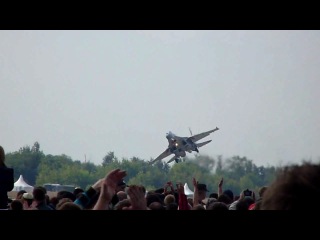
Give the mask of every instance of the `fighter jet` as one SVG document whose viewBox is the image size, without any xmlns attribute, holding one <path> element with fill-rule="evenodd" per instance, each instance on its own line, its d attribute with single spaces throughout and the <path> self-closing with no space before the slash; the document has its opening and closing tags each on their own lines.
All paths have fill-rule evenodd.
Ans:
<svg viewBox="0 0 320 240">
<path fill-rule="evenodd" d="M 206 142 L 197 143 L 199 140 L 209 135 L 215 131 L 219 130 L 218 126 L 215 129 L 188 137 L 180 137 L 176 135 L 170 131 L 166 134 L 166 138 L 167 138 L 169 144 L 166 150 L 158 156 L 158 157 L 148 163 L 152 164 L 163 159 L 172 154 L 174 154 L 174 155 L 167 163 L 174 161 L 177 163 L 181 161 L 181 158 L 186 156 L 186 152 L 192 153 L 192 151 L 199 153 L 198 147 L 199 148 L 211 142 L 213 140 L 204 141 Z"/>
</svg>

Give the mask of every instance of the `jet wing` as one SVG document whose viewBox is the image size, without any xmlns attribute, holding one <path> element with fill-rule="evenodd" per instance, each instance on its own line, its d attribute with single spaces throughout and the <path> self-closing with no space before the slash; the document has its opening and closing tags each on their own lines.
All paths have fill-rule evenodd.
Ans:
<svg viewBox="0 0 320 240">
<path fill-rule="evenodd" d="M 149 162 L 151 164 L 156 163 L 154 162 L 159 161 L 168 156 L 171 154 L 172 154 L 169 149 L 168 147 L 164 152 L 160 154 L 157 158 Z"/>
<path fill-rule="evenodd" d="M 201 139 L 209 135 L 213 132 L 218 130 L 220 129 L 216 127 L 215 129 L 209 131 L 194 135 L 188 138 L 188 140 L 190 140 L 194 142 L 196 142 Z"/>
<path fill-rule="evenodd" d="M 196 143 L 197 147 L 199 148 L 211 142 L 213 140 L 211 140 L 204 142 L 200 143 Z"/>
</svg>

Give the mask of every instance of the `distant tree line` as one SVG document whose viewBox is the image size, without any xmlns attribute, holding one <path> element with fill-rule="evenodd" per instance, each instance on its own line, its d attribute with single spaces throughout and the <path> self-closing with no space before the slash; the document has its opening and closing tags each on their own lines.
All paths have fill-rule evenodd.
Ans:
<svg viewBox="0 0 320 240">
<path fill-rule="evenodd" d="M 236 156 L 224 159 L 221 155 L 216 158 L 201 155 L 191 158 L 185 157 L 182 163 L 175 163 L 171 166 L 161 160 L 151 166 L 146 160 L 135 157 L 129 159 L 123 158 L 120 160 L 115 156 L 114 152 L 110 151 L 102 158 L 102 163 L 98 165 L 90 162 L 82 162 L 78 160 L 73 160 L 68 156 L 63 154 L 54 156 L 50 154 L 46 155 L 40 149 L 40 144 L 36 141 L 32 147 L 28 146 L 21 147 L 17 152 L 6 153 L 6 161 L 7 165 L 14 168 L 15 180 L 22 174 L 25 180 L 30 184 L 34 186 L 42 185 L 46 183 L 56 183 L 68 185 L 74 185 L 85 189 L 92 185 L 98 179 L 103 177 L 112 169 L 119 168 L 127 171 L 126 181 L 128 185 L 133 184 L 140 184 L 146 187 L 147 190 L 161 188 L 167 181 L 187 183 L 191 190 L 193 190 L 192 183 L 193 176 L 200 182 L 206 184 L 210 192 L 217 192 L 217 187 L 219 182 L 222 177 L 224 178 L 224 189 L 231 189 L 235 194 L 239 194 L 243 190 L 248 188 L 256 191 L 262 186 L 269 185 L 275 178 L 280 167 L 270 166 L 257 166 L 250 160 L 245 157 Z"/>
</svg>

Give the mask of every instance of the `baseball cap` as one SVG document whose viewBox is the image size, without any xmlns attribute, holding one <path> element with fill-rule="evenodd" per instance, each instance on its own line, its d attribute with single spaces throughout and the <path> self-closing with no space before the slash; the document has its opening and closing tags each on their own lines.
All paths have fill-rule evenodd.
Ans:
<svg viewBox="0 0 320 240">
<path fill-rule="evenodd" d="M 198 183 L 197 185 L 198 191 L 204 191 L 209 192 L 207 189 L 207 188 L 206 184 L 204 184 Z"/>
<path fill-rule="evenodd" d="M 28 199 L 32 200 L 33 198 L 33 194 L 29 193 L 24 193 L 22 196 L 23 199 Z"/>
</svg>

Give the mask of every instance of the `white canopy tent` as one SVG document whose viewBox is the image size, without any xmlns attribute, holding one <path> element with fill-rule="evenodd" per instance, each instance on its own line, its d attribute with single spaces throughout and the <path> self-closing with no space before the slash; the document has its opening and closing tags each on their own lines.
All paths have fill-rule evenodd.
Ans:
<svg viewBox="0 0 320 240">
<path fill-rule="evenodd" d="M 184 188 L 185 195 L 188 197 L 193 197 L 194 192 L 190 190 L 187 183 L 185 183 Z"/>
<path fill-rule="evenodd" d="M 24 190 L 28 192 L 32 192 L 34 187 L 25 182 L 25 181 L 22 175 L 20 175 L 19 179 L 14 183 L 14 187 L 12 191 L 17 191 Z"/>
</svg>

